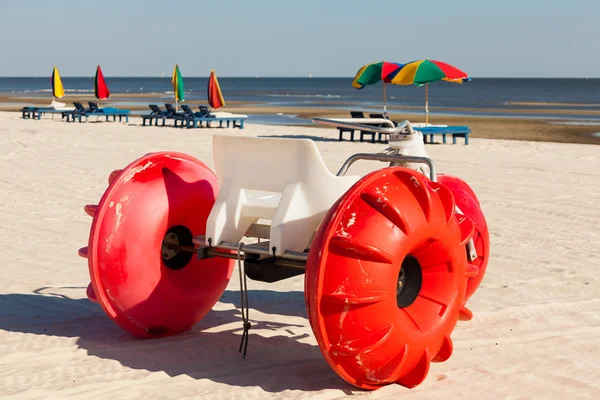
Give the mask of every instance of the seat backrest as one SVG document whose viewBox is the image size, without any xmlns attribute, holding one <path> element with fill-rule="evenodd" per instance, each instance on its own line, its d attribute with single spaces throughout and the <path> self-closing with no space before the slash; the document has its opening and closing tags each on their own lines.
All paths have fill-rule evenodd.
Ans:
<svg viewBox="0 0 600 400">
<path fill-rule="evenodd" d="M 171 112 L 175 112 L 175 110 L 172 104 L 166 103 L 165 102 L 165 107 L 167 110 L 167 111 Z"/>
<path fill-rule="evenodd" d="M 282 255 L 286 250 L 301 251 L 305 249 L 323 217 L 329 209 L 359 178 L 350 176 L 337 177 L 328 170 L 314 142 L 308 139 L 264 138 L 215 135 L 213 139 L 215 170 L 220 188 L 215 204 L 207 220 L 206 240 L 215 243 L 226 241 L 239 242 L 252 223 L 265 216 L 257 211 L 273 206 L 266 199 L 273 195 L 263 194 L 265 200 L 258 203 L 262 208 L 248 202 L 248 191 L 281 193 L 280 199 L 272 217 L 269 239 L 276 255 Z"/>
<path fill-rule="evenodd" d="M 385 118 L 383 114 L 369 114 L 369 117 L 372 118 L 378 118 L 380 119 Z"/>
<path fill-rule="evenodd" d="M 88 102 L 90 111 L 93 111 L 91 112 L 98 110 L 98 104 L 94 102 L 90 102 L 92 101 Z"/>
<path fill-rule="evenodd" d="M 185 115 L 189 115 L 189 116 L 193 117 L 195 116 L 193 111 L 190 107 L 189 105 L 183 104 L 182 103 L 181 107 Z"/>
<path fill-rule="evenodd" d="M 314 142 L 308 139 L 262 138 L 218 135 L 213 137 L 213 149 L 216 175 L 220 184 L 229 179 L 233 179 L 241 184 L 243 188 L 251 190 L 260 190 L 274 192 L 282 192 L 287 184 L 307 181 L 315 178 L 324 177 L 332 175 L 324 163 Z"/>
<path fill-rule="evenodd" d="M 74 105 L 77 111 L 85 111 L 85 109 L 81 103 L 79 102 L 73 102 Z"/>
<path fill-rule="evenodd" d="M 160 108 L 156 105 L 152 104 L 148 107 L 152 110 L 152 114 L 160 114 L 161 112 Z"/>
<path fill-rule="evenodd" d="M 205 117 L 210 117 L 211 115 L 209 108 L 206 106 L 201 105 L 198 107 L 199 109 L 200 116 Z"/>
<path fill-rule="evenodd" d="M 351 111 L 350 113 L 352 118 L 364 118 L 364 113 L 359 111 Z"/>
</svg>

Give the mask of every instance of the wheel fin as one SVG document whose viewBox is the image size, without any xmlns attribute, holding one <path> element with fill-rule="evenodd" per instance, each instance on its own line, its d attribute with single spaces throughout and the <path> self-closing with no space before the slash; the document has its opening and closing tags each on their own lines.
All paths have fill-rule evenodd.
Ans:
<svg viewBox="0 0 600 400">
<path fill-rule="evenodd" d="M 352 356 L 359 354 L 366 354 L 385 344 L 387 340 L 391 335 L 394 329 L 394 325 L 390 324 L 381 329 L 373 331 L 358 338 L 345 341 L 345 342 L 340 341 L 336 344 L 331 345 L 330 349 L 330 353 L 341 355 Z"/>
<path fill-rule="evenodd" d="M 109 176 L 108 181 L 108 182 L 110 186 L 119 175 L 122 171 L 121 169 L 116 169 L 118 170 L 113 170 Z"/>
<path fill-rule="evenodd" d="M 385 384 L 394 382 L 399 379 L 399 375 L 403 373 L 402 368 L 407 358 L 408 352 L 408 344 L 406 344 L 401 351 L 396 354 L 392 359 L 377 370 L 372 372 L 368 377 L 371 379 L 373 384 Z"/>
<path fill-rule="evenodd" d="M 425 333 L 435 326 L 446 311 L 448 306 L 437 301 L 430 300 L 429 298 L 419 295 L 411 305 L 402 309 L 406 312 L 414 323 L 418 330 Z"/>
<path fill-rule="evenodd" d="M 90 283 L 87 288 L 86 291 L 86 295 L 89 300 L 95 303 L 98 303 L 98 300 L 96 296 L 95 292 L 93 288 L 92 283 Z"/>
<path fill-rule="evenodd" d="M 447 333 L 444 337 L 441 348 L 440 349 L 436 356 L 431 360 L 434 362 L 443 362 L 449 359 L 451 356 L 453 352 L 453 343 L 451 339 Z"/>
<path fill-rule="evenodd" d="M 459 312 L 459 320 L 462 321 L 469 321 L 473 318 L 473 314 L 472 311 L 471 311 L 463 305 L 460 309 Z"/>
<path fill-rule="evenodd" d="M 381 214 L 402 231 L 405 235 L 409 235 L 410 231 L 407 220 L 391 202 L 387 197 L 379 193 L 366 192 L 361 194 L 361 198 L 370 206 Z"/>
<path fill-rule="evenodd" d="M 89 216 L 94 217 L 97 211 L 98 207 L 97 205 L 93 205 L 89 204 L 84 207 L 84 210 Z"/>
<path fill-rule="evenodd" d="M 471 278 L 477 276 L 479 272 L 479 268 L 476 265 L 472 264 L 468 264 L 467 268 L 466 277 L 467 278 Z"/>
<path fill-rule="evenodd" d="M 420 330 L 420 328 L 417 322 L 412 316 L 406 309 L 407 308 L 402 308 L 401 310 L 408 319 L 413 323 L 415 328 L 418 330 Z"/>
<path fill-rule="evenodd" d="M 432 190 L 437 193 L 442 203 L 444 209 L 446 220 L 446 225 L 450 222 L 453 215 L 454 215 L 455 211 L 456 204 L 454 196 L 448 187 L 437 182 L 427 182 Z"/>
<path fill-rule="evenodd" d="M 394 172 L 394 174 L 408 189 L 413 195 L 422 209 L 425 219 L 429 222 L 431 214 L 432 202 L 431 191 L 426 189 L 425 185 L 425 177 L 412 170 L 403 167 L 402 169 Z"/>
<path fill-rule="evenodd" d="M 459 226 L 461 230 L 461 240 L 460 245 L 465 246 L 473 236 L 475 232 L 475 225 L 471 218 L 464 215 L 457 214 L 457 219 Z"/>
<path fill-rule="evenodd" d="M 88 246 L 81 248 L 78 251 L 78 255 L 83 258 L 88 258 Z"/>
<path fill-rule="evenodd" d="M 391 264 L 393 259 L 392 256 L 383 250 L 358 241 L 350 237 L 340 236 L 339 235 L 333 237 L 330 242 L 329 249 L 332 253 L 349 258 Z"/>
<path fill-rule="evenodd" d="M 443 313 L 447 307 L 448 306 L 447 302 L 440 298 L 438 293 L 432 291 L 426 294 L 422 293 L 421 293 L 417 296 L 420 297 L 436 304 L 442 307 L 443 311 L 440 311 L 439 315 L 443 315 Z M 438 296 L 435 295 L 438 294 Z"/>
<path fill-rule="evenodd" d="M 413 388 L 423 382 L 427 375 L 429 371 L 430 364 L 429 351 L 426 347 L 425 350 L 421 356 L 421 357 L 411 372 L 401 378 L 396 382 L 401 385 L 409 388 Z"/>
</svg>

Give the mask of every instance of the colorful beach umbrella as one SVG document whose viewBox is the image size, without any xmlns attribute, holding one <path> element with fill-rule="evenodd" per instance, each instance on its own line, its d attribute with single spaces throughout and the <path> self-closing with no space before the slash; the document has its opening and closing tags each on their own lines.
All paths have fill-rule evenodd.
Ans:
<svg viewBox="0 0 600 400">
<path fill-rule="evenodd" d="M 386 100 L 386 83 L 391 83 L 391 81 L 403 66 L 403 64 L 383 61 L 381 62 L 367 64 L 361 67 L 356 74 L 352 84 L 353 87 L 359 90 L 363 88 L 367 85 L 372 85 L 377 83 L 383 81 L 384 112 L 387 113 Z"/>
<path fill-rule="evenodd" d="M 172 78 L 172 82 L 174 93 L 176 104 L 176 110 L 177 108 L 177 102 L 183 102 L 185 98 L 184 97 L 184 84 L 182 76 L 179 69 L 178 64 L 176 64 L 173 73 Z"/>
<path fill-rule="evenodd" d="M 404 65 L 395 75 L 391 80 L 391 83 L 397 85 L 410 85 L 421 86 L 425 85 L 426 89 L 426 102 L 425 106 L 426 116 L 426 123 L 428 123 L 428 88 L 427 84 L 433 82 L 440 80 L 457 83 L 462 83 L 470 80 L 467 74 L 455 67 L 443 62 L 434 60 L 424 59 L 422 60 L 412 61 Z"/>
<path fill-rule="evenodd" d="M 94 91 L 95 96 L 98 100 L 102 100 L 110 98 L 110 92 L 107 86 L 101 69 L 98 64 L 95 76 Z"/>
<path fill-rule="evenodd" d="M 53 97 L 56 98 L 62 98 L 64 95 L 64 90 L 61 79 L 59 73 L 59 72 L 56 66 L 54 66 L 51 79 Z"/>
<path fill-rule="evenodd" d="M 208 85 L 208 103 L 212 108 L 217 109 L 225 105 L 225 102 L 214 70 L 213 68 L 210 75 Z"/>
</svg>

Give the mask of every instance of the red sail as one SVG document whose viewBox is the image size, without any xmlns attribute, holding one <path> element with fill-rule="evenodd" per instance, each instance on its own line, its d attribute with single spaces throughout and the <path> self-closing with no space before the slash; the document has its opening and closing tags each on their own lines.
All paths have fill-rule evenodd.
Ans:
<svg viewBox="0 0 600 400">
<path fill-rule="evenodd" d="M 100 66 L 98 65 L 95 78 L 95 97 L 99 100 L 107 99 L 110 95 L 110 92 L 105 82 Z"/>
</svg>

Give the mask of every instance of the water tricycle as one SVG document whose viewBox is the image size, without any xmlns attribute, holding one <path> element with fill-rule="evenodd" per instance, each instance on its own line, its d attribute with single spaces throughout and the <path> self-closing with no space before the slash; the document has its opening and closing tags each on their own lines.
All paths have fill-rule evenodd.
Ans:
<svg viewBox="0 0 600 400">
<path fill-rule="evenodd" d="M 245 348 L 249 329 L 246 279 L 271 283 L 305 273 L 304 293 L 308 318 L 319 348 L 332 369 L 345 381 L 360 388 L 373 389 L 395 383 L 411 388 L 420 384 L 428 374 L 430 363 L 446 361 L 454 351 L 451 335 L 458 321 L 473 318 L 465 303 L 477 289 L 485 273 L 489 255 L 489 233 L 478 198 L 466 182 L 455 176 L 437 173 L 434 162 L 428 157 L 421 133 L 406 120 L 394 127 L 379 127 L 315 117 L 317 123 L 389 134 L 388 148 L 381 152 L 352 154 L 335 175 L 328 170 L 313 140 L 214 135 L 213 144 L 215 172 L 193 156 L 176 152 L 149 153 L 109 175 L 108 187 L 97 205 L 85 205 L 85 211 L 93 218 L 87 246 L 78 251 L 87 259 L 91 281 L 86 293 L 120 328 L 142 338 L 158 338 L 186 332 L 202 319 L 222 296 L 237 264 L 240 274 Z M 350 166 L 361 159 L 384 162 L 384 166 L 363 176 L 346 175 Z"/>
</svg>

